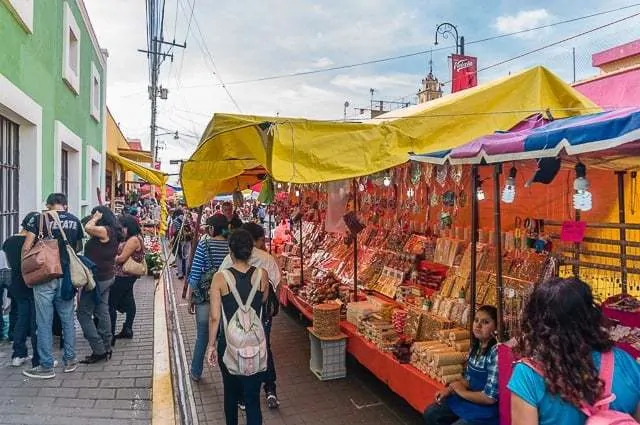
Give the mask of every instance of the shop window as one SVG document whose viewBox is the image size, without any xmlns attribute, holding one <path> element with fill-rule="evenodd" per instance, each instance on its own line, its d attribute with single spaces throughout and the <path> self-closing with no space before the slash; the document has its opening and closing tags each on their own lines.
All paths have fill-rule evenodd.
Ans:
<svg viewBox="0 0 640 425">
<path fill-rule="evenodd" d="M 61 192 L 68 196 L 69 192 L 69 152 L 63 149 L 61 152 L 60 177 L 60 186 Z"/>
<path fill-rule="evenodd" d="M 80 42 L 81 40 L 79 27 L 67 2 L 64 2 L 64 9 L 63 36 L 63 79 L 75 94 L 79 94 L 80 88 Z"/>
</svg>

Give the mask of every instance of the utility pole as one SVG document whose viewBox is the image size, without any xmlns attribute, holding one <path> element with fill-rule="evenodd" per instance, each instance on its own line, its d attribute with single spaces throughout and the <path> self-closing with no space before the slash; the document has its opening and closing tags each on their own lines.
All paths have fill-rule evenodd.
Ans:
<svg viewBox="0 0 640 425">
<path fill-rule="evenodd" d="M 173 42 L 164 41 L 163 35 L 164 7 L 160 10 L 159 0 L 150 0 L 147 19 L 148 23 L 148 50 L 138 49 L 139 52 L 146 53 L 149 60 L 150 70 L 150 84 L 148 88 L 151 105 L 150 140 L 150 150 L 152 153 L 153 167 L 155 168 L 157 160 L 156 138 L 157 118 L 157 101 L 158 97 L 165 100 L 168 98 L 168 90 L 158 85 L 160 70 L 162 64 L 166 58 L 174 59 L 174 55 L 170 52 L 173 47 L 186 48 L 186 41 L 182 44 L 177 44 L 174 38 Z M 161 50 L 164 45 L 169 46 L 169 50 L 165 52 Z"/>
</svg>

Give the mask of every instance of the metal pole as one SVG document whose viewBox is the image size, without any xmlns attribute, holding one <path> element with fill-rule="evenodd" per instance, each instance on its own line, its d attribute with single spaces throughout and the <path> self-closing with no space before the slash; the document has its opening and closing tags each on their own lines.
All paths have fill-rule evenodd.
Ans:
<svg viewBox="0 0 640 425">
<path fill-rule="evenodd" d="M 471 176 L 471 212 L 472 216 L 471 225 L 471 246 L 470 285 L 469 289 L 470 293 L 470 302 L 469 329 L 472 335 L 473 329 L 473 323 L 476 311 L 476 295 L 477 273 L 476 265 L 477 261 L 477 252 L 478 230 L 479 221 L 477 192 L 479 180 L 477 165 L 472 165 Z"/>
<path fill-rule="evenodd" d="M 465 47 L 465 43 L 464 36 L 461 36 L 460 39 L 460 55 L 464 55 L 465 53 L 464 49 Z"/>
<path fill-rule="evenodd" d="M 270 208 L 270 205 L 267 206 L 268 220 L 268 228 L 269 250 L 269 254 L 272 254 L 272 236 L 271 238 L 272 220 Z"/>
<path fill-rule="evenodd" d="M 620 247 L 620 261 L 621 283 L 622 294 L 627 294 L 627 253 L 626 238 L 626 228 L 621 225 L 619 232 L 619 237 L 621 242 Z M 617 176 L 619 221 L 622 225 L 626 222 L 625 207 L 624 177 L 627 172 L 621 171 L 615 173 Z"/>
<path fill-rule="evenodd" d="M 576 54 L 575 48 L 576 47 L 572 48 L 572 54 L 573 72 L 573 81 L 575 84 L 576 80 L 576 59 L 575 52 Z"/>
<path fill-rule="evenodd" d="M 498 340 L 502 340 L 504 331 L 503 326 L 503 306 L 504 290 L 503 286 L 502 241 L 500 193 L 500 176 L 502 172 L 502 164 L 495 164 L 494 169 L 494 216 L 496 263 L 496 289 L 497 311 L 497 322 Z"/>
<path fill-rule="evenodd" d="M 357 233 L 354 233 L 353 238 L 353 242 L 354 246 L 353 250 L 354 262 L 354 270 L 353 274 L 354 284 L 354 301 L 358 301 L 358 238 Z M 358 189 L 356 179 L 353 179 L 352 188 L 353 186 L 354 202 L 354 212 L 357 213 L 358 209 L 358 197 L 357 199 Z"/>
<path fill-rule="evenodd" d="M 300 264 L 301 269 L 300 278 L 300 284 L 304 286 L 304 270 L 303 243 L 303 228 L 302 230 L 303 220 L 302 214 L 300 211 L 299 226 L 299 234 L 300 256 Z"/>
</svg>

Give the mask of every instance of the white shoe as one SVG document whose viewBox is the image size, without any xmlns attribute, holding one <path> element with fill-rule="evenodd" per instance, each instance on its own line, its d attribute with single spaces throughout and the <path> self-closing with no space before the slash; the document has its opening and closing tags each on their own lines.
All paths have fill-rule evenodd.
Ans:
<svg viewBox="0 0 640 425">
<path fill-rule="evenodd" d="M 58 360 L 54 360 L 53 367 L 56 368 L 57 368 L 59 364 Z"/>
<path fill-rule="evenodd" d="M 20 367 L 24 365 L 24 364 L 28 359 L 27 357 L 21 358 L 23 357 L 16 357 L 12 359 L 12 361 L 11 365 L 14 367 Z"/>
</svg>

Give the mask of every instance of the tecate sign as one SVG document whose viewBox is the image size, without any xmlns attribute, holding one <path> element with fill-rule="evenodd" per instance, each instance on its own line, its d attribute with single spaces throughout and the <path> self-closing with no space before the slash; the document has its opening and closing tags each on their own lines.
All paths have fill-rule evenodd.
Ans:
<svg viewBox="0 0 640 425">
<path fill-rule="evenodd" d="M 455 71 L 460 71 L 468 68 L 472 68 L 474 66 L 473 62 L 469 59 L 463 59 L 455 61 L 454 66 Z"/>
</svg>

